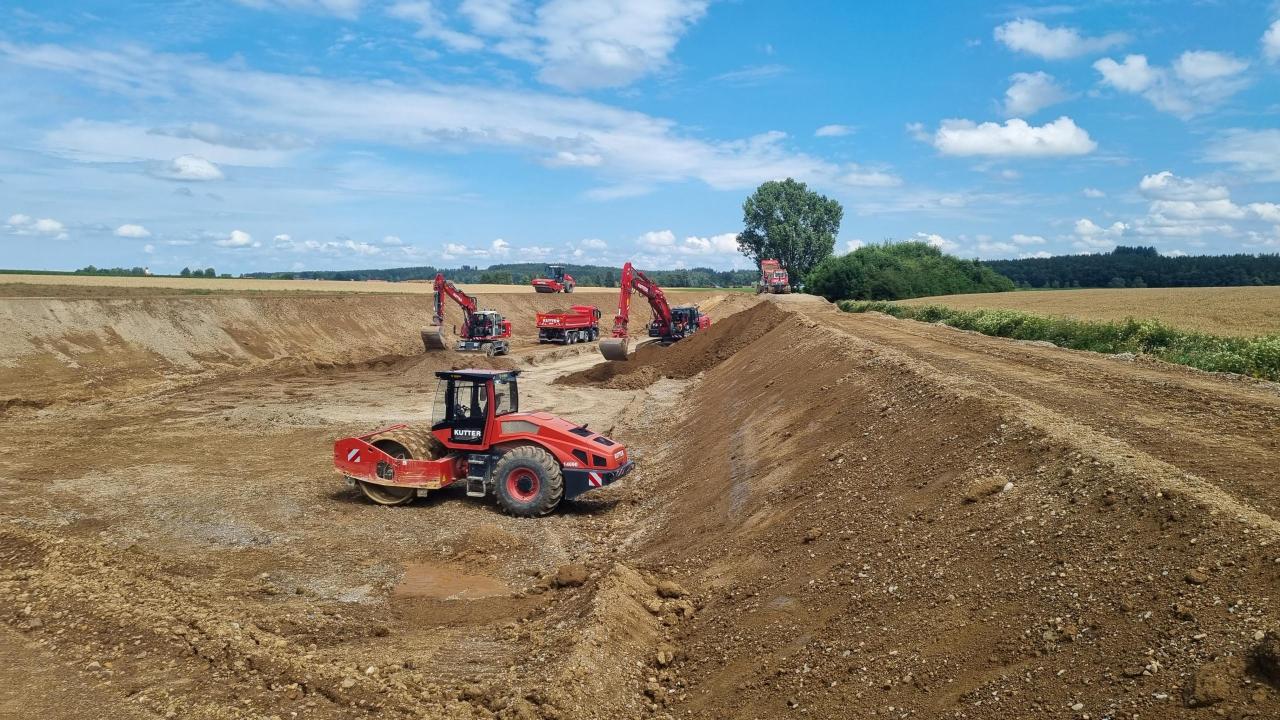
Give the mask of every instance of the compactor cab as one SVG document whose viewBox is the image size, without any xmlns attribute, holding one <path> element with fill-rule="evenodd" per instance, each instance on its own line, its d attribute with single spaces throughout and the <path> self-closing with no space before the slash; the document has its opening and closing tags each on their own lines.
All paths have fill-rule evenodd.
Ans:
<svg viewBox="0 0 1280 720">
<path fill-rule="evenodd" d="M 470 445 L 484 445 L 484 434 L 491 418 L 518 412 L 518 385 L 516 372 L 474 374 L 462 372 L 440 372 L 432 417 L 432 430 L 439 435 L 441 430 L 449 433 L 441 439 L 447 442 Z"/>
</svg>

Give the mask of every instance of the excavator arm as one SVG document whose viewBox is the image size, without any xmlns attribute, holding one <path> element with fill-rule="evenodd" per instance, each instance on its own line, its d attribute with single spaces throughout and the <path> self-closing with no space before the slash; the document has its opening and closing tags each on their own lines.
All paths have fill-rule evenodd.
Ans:
<svg viewBox="0 0 1280 720">
<path fill-rule="evenodd" d="M 434 282 L 434 313 L 431 327 L 422 329 L 422 339 L 427 350 L 445 349 L 446 345 L 443 332 L 444 320 L 444 297 L 449 297 L 462 308 L 464 317 L 462 335 L 468 338 L 473 314 L 478 308 L 476 300 L 460 290 L 444 277 L 442 273 L 438 273 Z"/>
<path fill-rule="evenodd" d="M 618 308 L 610 339 L 600 341 L 600 350 L 605 358 L 611 360 L 626 360 L 628 353 L 630 301 L 632 292 L 636 292 L 647 299 L 655 321 L 668 328 L 672 322 L 672 313 L 663 291 L 642 272 L 634 268 L 631 263 L 627 261 L 622 270 Z"/>
</svg>

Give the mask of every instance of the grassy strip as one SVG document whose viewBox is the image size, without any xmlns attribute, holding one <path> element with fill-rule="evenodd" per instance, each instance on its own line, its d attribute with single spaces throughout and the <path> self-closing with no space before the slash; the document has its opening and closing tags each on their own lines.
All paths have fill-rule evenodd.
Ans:
<svg viewBox="0 0 1280 720">
<path fill-rule="evenodd" d="M 1146 354 L 1170 362 L 1186 365 L 1208 371 L 1237 373 L 1280 382 L 1280 333 L 1249 338 L 1226 337 L 1174 329 L 1156 320 L 1093 321 L 1040 315 L 1007 309 L 958 310 L 939 305 L 909 306 L 883 301 L 840 301 L 839 307 L 846 312 L 881 312 L 895 317 L 942 324 L 993 336 L 1025 340 L 1047 341 L 1062 347 L 1112 354 L 1123 353 Z"/>
</svg>

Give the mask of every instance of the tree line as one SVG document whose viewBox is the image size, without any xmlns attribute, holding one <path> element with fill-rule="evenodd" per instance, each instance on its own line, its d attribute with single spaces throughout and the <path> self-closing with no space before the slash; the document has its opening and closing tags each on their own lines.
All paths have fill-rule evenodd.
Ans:
<svg viewBox="0 0 1280 720">
<path fill-rule="evenodd" d="M 1112 252 L 1086 255 L 1067 255 L 1044 258 L 986 261 L 987 265 L 1023 288 L 1188 287 L 1263 285 L 1280 285 L 1280 254 L 1247 254 L 1188 256 L 1161 256 L 1154 247 L 1117 246 Z"/>
<path fill-rule="evenodd" d="M 977 260 L 966 260 L 942 253 L 939 249 L 923 242 L 900 242 L 864 246 L 843 256 L 830 257 L 820 263 L 808 277 L 808 290 L 832 300 L 890 300 L 952 294 L 1012 291 L 1015 283 Z"/>
</svg>

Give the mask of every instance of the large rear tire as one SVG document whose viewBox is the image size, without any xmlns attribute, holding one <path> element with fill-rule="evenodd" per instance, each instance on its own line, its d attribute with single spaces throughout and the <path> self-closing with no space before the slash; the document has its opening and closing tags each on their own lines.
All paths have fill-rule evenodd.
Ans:
<svg viewBox="0 0 1280 720">
<path fill-rule="evenodd" d="M 564 482 L 561 468 L 552 455 L 543 448 L 534 446 L 521 446 L 508 451 L 501 456 L 493 470 L 498 504 L 507 512 L 518 517 L 542 517 L 552 512 L 563 498 Z"/>
</svg>

